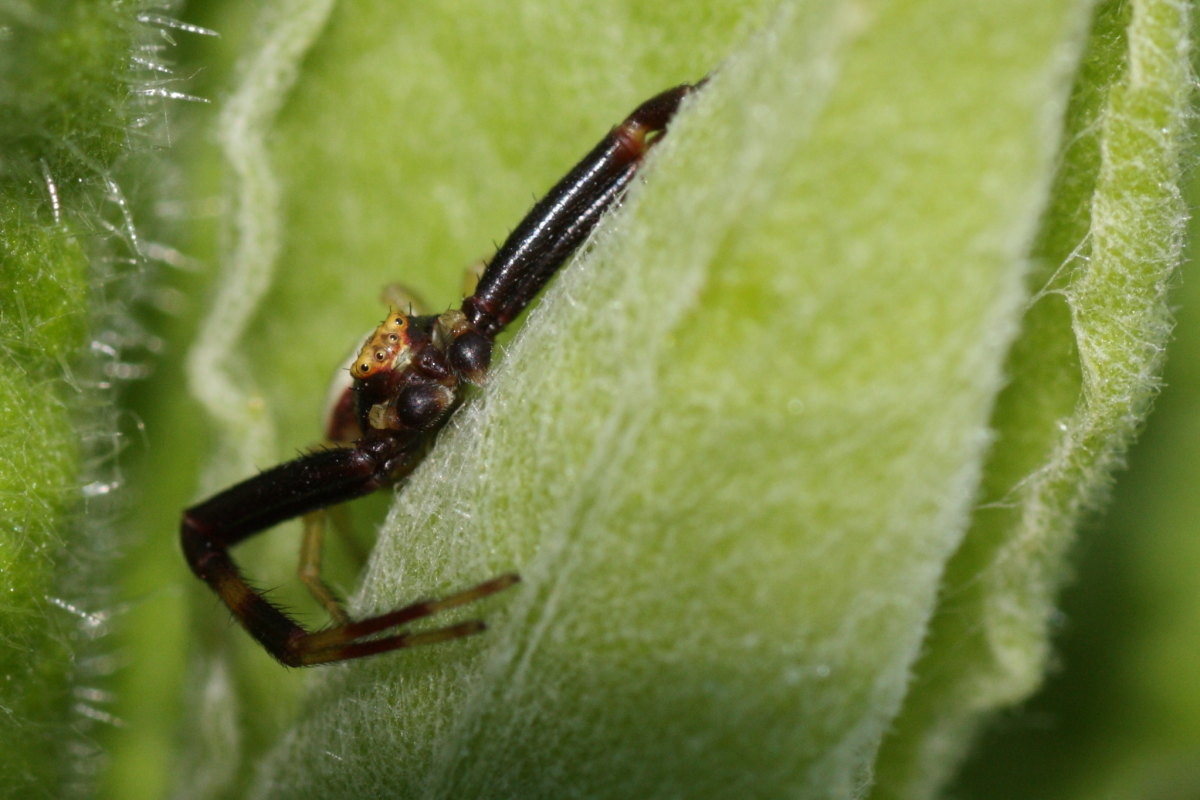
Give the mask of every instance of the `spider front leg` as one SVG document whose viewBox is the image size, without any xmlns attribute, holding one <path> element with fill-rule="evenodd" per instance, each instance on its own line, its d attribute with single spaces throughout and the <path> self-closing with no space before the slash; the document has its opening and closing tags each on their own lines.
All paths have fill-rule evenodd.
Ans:
<svg viewBox="0 0 1200 800">
<path fill-rule="evenodd" d="M 537 203 L 503 243 L 481 277 L 472 294 L 464 302 L 461 310 L 472 329 L 490 341 L 514 319 L 593 231 L 604 213 L 621 199 L 651 148 L 661 139 L 684 99 L 702 86 L 706 79 L 694 85 L 684 84 L 668 89 L 644 102 L 616 126 Z M 472 344 L 478 351 L 483 346 Z"/>
<path fill-rule="evenodd" d="M 392 481 L 397 470 L 403 470 L 421 442 L 412 436 L 374 439 L 353 447 L 315 452 L 276 467 L 239 484 L 185 511 L 181 527 L 181 539 L 185 556 L 194 573 L 211 586 L 247 631 L 281 662 L 289 666 L 305 666 L 348 659 L 470 635 L 484 629 L 481 621 L 469 621 L 422 633 L 397 633 L 379 638 L 369 638 L 396 627 L 487 596 L 514 584 L 516 575 L 506 574 L 445 598 L 416 602 L 388 613 L 310 633 L 248 584 L 229 555 L 229 547 L 278 523 L 326 506 L 362 496 Z"/>
</svg>

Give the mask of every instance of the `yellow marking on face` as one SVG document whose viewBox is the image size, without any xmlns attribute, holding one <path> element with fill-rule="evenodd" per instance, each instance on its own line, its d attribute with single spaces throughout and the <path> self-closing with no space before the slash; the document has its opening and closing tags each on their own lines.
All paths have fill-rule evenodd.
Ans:
<svg viewBox="0 0 1200 800">
<path fill-rule="evenodd" d="M 388 316 L 365 342 L 351 368 L 351 376 L 356 379 L 365 379 L 384 369 L 394 369 L 400 366 L 406 356 L 410 341 L 407 333 L 408 317 L 392 309 Z"/>
</svg>

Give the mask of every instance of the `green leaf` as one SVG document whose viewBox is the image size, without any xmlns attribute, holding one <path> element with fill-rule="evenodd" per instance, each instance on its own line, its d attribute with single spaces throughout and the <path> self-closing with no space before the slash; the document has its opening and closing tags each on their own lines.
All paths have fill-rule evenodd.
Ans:
<svg viewBox="0 0 1200 800">
<path fill-rule="evenodd" d="M 476 608 L 491 630 L 472 640 L 301 674 L 284 673 L 236 629 L 201 586 L 181 784 L 198 797 L 250 792 L 258 796 L 850 796 L 862 792 L 929 797 L 949 776 L 977 713 L 1028 694 L 1045 665 L 1045 627 L 1072 528 L 1145 412 L 1167 327 L 1161 287 L 1179 255 L 1181 213 L 1175 195 L 1186 81 L 1185 20 L 1145 22 L 1186 7 L 1150 2 L 1097 10 L 1084 0 L 727 3 L 558 9 L 539 2 L 332 5 L 312 0 L 277 0 L 254 12 L 220 5 L 206 24 L 233 32 L 240 61 L 218 80 L 215 150 L 188 152 L 201 192 L 222 193 L 224 239 L 197 226 L 203 256 L 221 267 L 184 368 L 188 389 L 213 425 L 197 496 L 220 489 L 314 441 L 326 376 L 379 315 L 378 287 L 399 279 L 442 308 L 456 296 L 460 268 L 486 255 L 530 201 L 624 113 L 658 89 L 714 71 L 714 79 L 685 109 L 625 203 L 558 279 L 501 354 L 488 386 L 461 411 L 393 504 L 354 604 L 356 614 L 385 609 L 517 568 L 525 582 Z M 237 552 L 259 584 L 293 582 L 294 536 L 277 535 Z"/>
<path fill-rule="evenodd" d="M 0 750 L 0 768 L 9 786 L 29 789 L 59 786 L 58 763 L 63 754 L 54 743 L 63 739 L 71 722 L 69 687 L 73 646 L 68 638 L 72 621 L 68 612 L 51 605 L 56 592 L 56 570 L 72 539 L 69 526 L 78 492 L 79 450 L 68 404 L 72 395 L 65 367 L 77 354 L 85 311 L 80 299 L 86 286 L 85 259 L 76 241 L 31 216 L 27 198 L 14 198 L 11 184 L 0 219 L 0 416 L 0 584 L 3 588 L 0 608 L 0 739 L 9 744 Z"/>
<path fill-rule="evenodd" d="M 1181 260 L 1186 216 L 1181 195 L 1181 150 L 1191 89 L 1184 47 L 1190 23 L 1187 6 L 1175 2 L 1103 3 L 1097 11 L 1065 126 L 1067 146 L 1033 252 L 1038 265 L 1030 279 L 1034 293 L 1007 368 L 1013 380 L 1000 396 L 994 418 L 997 438 L 983 482 L 982 497 L 963 546 L 949 565 L 944 596 L 922 662 L 917 665 L 918 681 L 882 759 L 881 784 L 896 797 L 925 797 L 951 775 L 984 714 L 1026 698 L 1040 684 L 1048 656 L 1048 630 L 1065 569 L 1064 556 L 1082 512 L 1096 506 L 1156 394 L 1171 323 L 1166 297 L 1171 275 Z"/>
<path fill-rule="evenodd" d="M 113 166 L 128 149 L 129 67 L 135 23 L 120 2 L 0 3 L 0 448 L 0 743 L 0 774 L 6 796 L 56 796 L 85 785 L 94 769 L 90 722 L 106 716 L 94 672 L 85 661 L 91 639 L 103 630 L 104 588 L 89 581 L 111 541 L 97 519 L 84 519 L 84 480 L 103 482 L 104 473 L 83 463 L 100 450 L 92 442 L 114 441 L 112 417 L 97 411 L 99 395 L 90 380 L 95 362 L 83 356 L 93 323 L 109 312 L 101 297 L 88 297 L 97 275 L 90 260 L 117 252 L 104 228 L 112 214 Z"/>
</svg>

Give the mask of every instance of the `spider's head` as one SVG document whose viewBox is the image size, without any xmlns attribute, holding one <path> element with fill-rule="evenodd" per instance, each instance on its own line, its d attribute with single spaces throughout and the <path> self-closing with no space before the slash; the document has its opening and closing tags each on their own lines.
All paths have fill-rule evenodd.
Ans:
<svg viewBox="0 0 1200 800">
<path fill-rule="evenodd" d="M 364 344 L 350 368 L 351 376 L 356 380 L 364 380 L 384 370 L 396 371 L 405 368 L 411 359 L 411 342 L 408 331 L 410 318 L 392 309 L 387 318 L 376 329 Z"/>
</svg>

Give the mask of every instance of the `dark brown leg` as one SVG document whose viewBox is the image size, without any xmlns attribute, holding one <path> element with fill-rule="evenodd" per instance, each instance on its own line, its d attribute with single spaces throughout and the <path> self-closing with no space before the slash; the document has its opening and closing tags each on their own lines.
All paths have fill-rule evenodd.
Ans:
<svg viewBox="0 0 1200 800">
<path fill-rule="evenodd" d="M 391 440 L 372 446 L 329 450 L 313 453 L 267 471 L 185 511 L 181 526 L 181 543 L 191 569 L 213 588 L 237 619 L 276 659 L 292 667 L 356 658 L 395 649 L 466 636 L 484 629 L 481 622 L 472 621 L 418 634 L 403 634 L 363 640 L 389 629 L 488 596 L 517 582 L 516 575 L 505 575 L 443 599 L 418 602 L 389 613 L 311 633 L 253 589 L 239 571 L 227 552 L 233 545 L 284 520 L 369 493 L 388 480 L 398 460 L 406 456 L 405 443 Z"/>
<path fill-rule="evenodd" d="M 481 599 L 511 586 L 519 581 L 519 577 L 511 572 L 457 593 L 437 600 L 421 601 L 385 614 L 307 634 L 299 638 L 294 649 L 298 652 L 300 665 L 312 665 L 362 657 L 405 647 L 435 643 L 473 634 L 486 629 L 482 621 L 474 620 L 421 633 L 401 634 L 364 641 L 365 637 Z"/>
<path fill-rule="evenodd" d="M 617 201 L 633 177 L 647 151 L 662 134 L 684 98 L 697 87 L 686 84 L 667 90 L 646 101 L 616 127 L 536 204 L 499 249 L 485 271 L 473 295 L 464 301 L 462 311 L 476 331 L 490 339 L 518 315 L 572 252 L 591 233 L 603 212 Z"/>
</svg>

